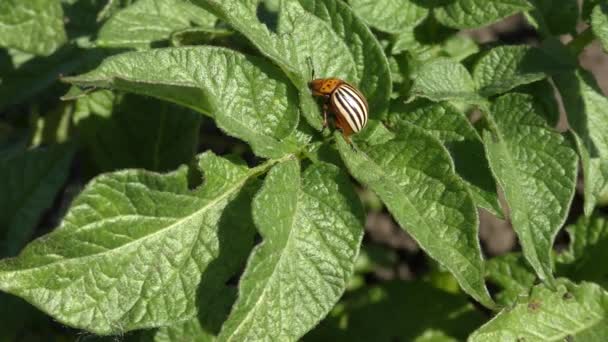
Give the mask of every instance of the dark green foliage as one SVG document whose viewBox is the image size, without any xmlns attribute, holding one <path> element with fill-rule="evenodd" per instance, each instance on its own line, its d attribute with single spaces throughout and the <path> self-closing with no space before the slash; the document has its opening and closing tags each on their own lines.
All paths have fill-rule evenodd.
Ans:
<svg viewBox="0 0 608 342">
<path fill-rule="evenodd" d="M 608 50 L 608 14 L 605 1 L 543 0 L 41 0 L 0 2 L 0 295 L 0 341 L 69 340 L 84 332 L 83 340 L 156 341 L 452 341 L 608 340 L 608 285 L 605 266 L 608 232 L 603 206 L 608 205 L 608 102 L 593 75 L 581 68 L 576 58 L 595 37 Z M 307 87 L 313 73 L 316 78 L 338 77 L 358 87 L 370 103 L 369 124 L 349 142 L 335 129 L 333 114 L 328 128 L 322 127 L 322 107 Z M 509 46 L 499 40 L 482 45 L 461 31 L 492 25 L 512 15 L 522 15 L 534 30 L 534 45 L 521 38 Z M 522 248 L 487 260 L 479 236 L 481 220 L 490 216 L 510 222 Z M 379 216 L 407 233 L 414 241 L 384 245 L 372 242 Z M 579 17 L 590 25 L 584 32 L 576 33 Z M 574 34 L 571 44 L 561 43 L 558 34 Z M 567 116 L 567 132 L 554 129 Z M 364 239 L 365 225 L 372 234 Z"/>
</svg>

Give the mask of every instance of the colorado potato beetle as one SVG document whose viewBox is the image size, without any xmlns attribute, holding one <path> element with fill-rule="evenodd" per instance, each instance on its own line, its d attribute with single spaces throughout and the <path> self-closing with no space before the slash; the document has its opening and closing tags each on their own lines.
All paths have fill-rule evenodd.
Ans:
<svg viewBox="0 0 608 342">
<path fill-rule="evenodd" d="M 346 140 L 350 142 L 349 137 L 352 133 L 356 133 L 362 130 L 368 120 L 368 106 L 367 101 L 361 92 L 355 87 L 342 80 L 335 78 L 328 78 L 324 79 L 315 79 L 309 82 L 309 86 L 314 96 L 322 96 L 324 99 L 323 107 L 324 123 L 325 128 L 327 125 L 327 111 L 333 112 L 336 117 L 336 125 L 341 131 Z"/>
</svg>

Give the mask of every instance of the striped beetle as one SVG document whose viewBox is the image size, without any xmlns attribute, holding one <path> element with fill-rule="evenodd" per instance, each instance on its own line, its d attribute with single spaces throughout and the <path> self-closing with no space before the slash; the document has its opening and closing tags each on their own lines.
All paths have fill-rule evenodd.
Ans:
<svg viewBox="0 0 608 342">
<path fill-rule="evenodd" d="M 325 79 L 312 79 L 308 84 L 314 96 L 322 96 L 324 99 L 323 107 L 324 123 L 325 128 L 327 125 L 327 112 L 330 111 L 336 115 L 336 125 L 342 132 L 345 139 L 350 142 L 349 137 L 352 133 L 356 133 L 362 130 L 368 120 L 368 105 L 366 99 L 358 89 L 342 80 L 335 78 L 327 78 Z"/>
</svg>

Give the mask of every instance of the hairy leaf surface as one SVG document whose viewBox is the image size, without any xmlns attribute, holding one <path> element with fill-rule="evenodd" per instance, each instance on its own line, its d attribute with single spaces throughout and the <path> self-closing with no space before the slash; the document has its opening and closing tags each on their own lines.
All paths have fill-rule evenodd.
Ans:
<svg viewBox="0 0 608 342">
<path fill-rule="evenodd" d="M 0 46 L 4 47 L 13 48 L 26 52 L 38 55 L 49 55 L 54 52 L 57 48 L 66 42 L 67 38 L 63 23 L 63 11 L 61 5 L 60 0 L 30 0 L 26 1 L 18 0 L 5 0 L 0 3 Z"/>
<path fill-rule="evenodd" d="M 495 341 L 562 341 L 567 340 L 597 342 L 604 341 L 608 338 L 608 293 L 596 284 L 583 282 L 581 285 L 577 285 L 565 280 L 561 280 L 556 292 L 543 285 L 536 286 L 532 291 L 530 297 L 515 306 L 505 309 L 493 319 L 475 332 L 470 338 L 470 342 Z"/>
<path fill-rule="evenodd" d="M 516 13 L 532 9 L 532 5 L 526 0 L 453 0 L 444 5 L 434 9 L 435 15 L 438 21 L 447 26 L 461 29 L 482 27 L 498 21 L 506 17 Z"/>
<path fill-rule="evenodd" d="M 553 271 L 552 249 L 554 238 L 564 222 L 574 194 L 577 172 L 578 159 L 571 143 L 563 136 L 549 128 L 544 119 L 540 108 L 529 95 L 517 94 L 508 94 L 496 100 L 492 107 L 491 118 L 496 127 L 497 134 L 496 138 L 488 131 L 484 131 L 483 138 L 490 166 L 503 190 L 510 209 L 511 221 L 523 248 L 524 255 L 541 279 L 553 282 Z"/>
<path fill-rule="evenodd" d="M 535 82 L 546 77 L 550 65 L 545 57 L 540 50 L 528 46 L 522 45 L 520 46 L 502 46 L 492 49 L 481 58 L 476 65 L 473 71 L 473 77 L 482 96 L 491 96 L 509 91 L 518 86 Z"/>
<path fill-rule="evenodd" d="M 408 29 L 412 29 L 426 18 L 429 12 L 428 8 L 421 6 L 414 1 L 408 0 L 348 0 L 354 12 L 362 18 L 369 25 L 381 31 L 392 33 L 398 33 Z"/>
<path fill-rule="evenodd" d="M 213 299 L 239 266 L 253 241 L 253 228 L 246 214 L 250 208 L 247 181 L 256 171 L 206 152 L 200 159 L 200 166 L 205 175 L 205 185 L 193 191 L 188 190 L 186 167 L 165 175 L 136 170 L 129 170 L 102 175 L 93 180 L 74 202 L 60 226 L 53 232 L 29 244 L 17 258 L 0 260 L 0 289 L 24 298 L 62 323 L 100 334 L 120 333 L 135 329 L 171 325 L 193 317 L 197 310 L 197 305 Z"/>
<path fill-rule="evenodd" d="M 117 12 L 100 29 L 96 43 L 100 46 L 109 47 L 122 47 L 149 48 L 150 44 L 163 40 L 168 40 L 172 32 L 191 27 L 193 25 L 212 28 L 217 20 L 217 18 L 201 8 L 183 0 L 140 0 L 128 7 Z"/>
<path fill-rule="evenodd" d="M 409 125 L 413 124 L 423 129 L 440 140 L 450 152 L 454 160 L 456 172 L 465 180 L 476 204 L 497 216 L 502 217 L 502 209 L 498 200 L 495 182 L 485 155 L 481 139 L 464 113 L 447 103 L 434 103 L 424 100 L 420 100 L 407 104 L 392 105 L 388 120 L 392 128 L 399 130 L 402 124 Z"/>
<path fill-rule="evenodd" d="M 263 242 L 254 250 L 239 284 L 239 297 L 218 338 L 222 341 L 262 340 L 266 339 L 297 340 L 320 321 L 335 304 L 345 289 L 348 278 L 352 275 L 363 233 L 363 218 L 362 209 L 348 179 L 336 168 L 327 164 L 313 164 L 300 177 L 300 166 L 296 160 L 289 160 L 275 166 L 267 176 L 263 187 L 255 198 L 253 205 L 254 220 L 263 238 Z"/>
<path fill-rule="evenodd" d="M 424 97 L 434 101 L 450 101 L 470 103 L 481 103 L 485 101 L 477 93 L 477 88 L 473 79 L 466 68 L 462 64 L 446 58 L 441 58 L 432 61 L 421 66 L 416 72 L 413 78 L 413 82 L 410 94 L 411 97 Z"/>
<path fill-rule="evenodd" d="M 230 50 L 214 47 L 187 47 L 159 49 L 142 52 L 131 52 L 107 58 L 97 69 L 79 76 L 66 78 L 71 83 L 82 86 L 109 87 L 168 100 L 214 117 L 219 127 L 231 135 L 250 143 L 256 154 L 265 157 L 280 157 L 297 149 L 297 145 L 292 135 L 298 122 L 297 93 L 280 71 L 262 59 L 243 55 Z"/>
<path fill-rule="evenodd" d="M 417 127 L 403 125 L 396 138 L 383 144 L 375 145 L 368 149 L 356 151 L 341 138 L 337 138 L 342 159 L 354 177 L 377 194 L 398 222 L 418 243 L 427 253 L 454 274 L 459 283 L 466 292 L 485 305 L 490 306 L 494 305 L 484 285 L 483 263 L 478 238 L 478 219 L 476 207 L 464 183 L 456 174 L 448 152 L 440 142 Z"/>
</svg>

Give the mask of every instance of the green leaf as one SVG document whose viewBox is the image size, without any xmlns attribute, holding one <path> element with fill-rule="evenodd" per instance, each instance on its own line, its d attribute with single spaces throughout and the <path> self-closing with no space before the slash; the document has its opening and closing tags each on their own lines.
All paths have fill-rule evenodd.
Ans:
<svg viewBox="0 0 608 342">
<path fill-rule="evenodd" d="M 444 5 L 434 9 L 434 14 L 438 21 L 447 26 L 460 29 L 481 27 L 491 24 L 516 13 L 529 10 L 533 8 L 531 4 L 526 0 L 453 0 Z"/>
<path fill-rule="evenodd" d="M 380 342 L 401 341 L 439 341 L 426 339 L 433 334 L 442 334 L 445 338 L 450 337 L 463 341 L 471 331 L 483 323 L 484 317 L 462 294 L 456 295 L 433 287 L 430 283 L 421 281 L 413 282 L 391 281 L 380 285 L 364 288 L 348 294 L 338 305 L 329 317 L 314 330 L 306 336 L 305 341 L 370 341 Z"/>
<path fill-rule="evenodd" d="M 6 158 L 0 157 L 0 209 L 0 257 L 13 256 L 18 252 L 31 236 L 36 225 L 42 213 L 51 207 L 58 192 L 66 180 L 73 155 L 72 147 L 68 145 L 54 145 L 47 148 L 25 151 Z"/>
<path fill-rule="evenodd" d="M 162 101 L 129 94 L 115 94 L 110 91 L 104 90 L 95 92 L 86 97 L 77 100 L 74 123 L 89 152 L 89 156 L 102 171 L 110 171 L 128 168 L 142 168 L 154 171 L 166 171 L 174 169 L 183 164 L 187 164 L 194 156 L 197 147 L 201 116 L 185 108 Z"/>
<path fill-rule="evenodd" d="M 100 29 L 96 43 L 100 46 L 107 47 L 118 47 L 149 48 L 152 43 L 168 40 L 173 32 L 194 26 L 193 25 L 210 28 L 214 27 L 217 18 L 201 8 L 183 0 L 141 0 L 128 7 L 117 12 Z"/>
<path fill-rule="evenodd" d="M 203 45 L 211 45 L 216 41 L 232 36 L 235 32 L 230 29 L 224 28 L 216 28 L 194 27 L 173 32 L 170 37 L 171 45 L 176 47 L 180 46 Z"/>
<path fill-rule="evenodd" d="M 263 242 L 253 251 L 239 285 L 239 297 L 218 338 L 222 341 L 239 341 L 253 339 L 297 340 L 320 321 L 335 304 L 345 289 L 348 279 L 353 273 L 363 233 L 363 210 L 346 175 L 330 164 L 315 164 L 309 167 L 300 178 L 300 165 L 295 159 L 275 166 L 267 176 L 263 187 L 254 199 L 253 208 L 254 220 L 263 238 Z"/>
<path fill-rule="evenodd" d="M 215 336 L 204 329 L 196 317 L 184 323 L 175 326 L 162 328 L 154 334 L 153 342 L 179 342 L 183 341 L 204 342 L 211 342 L 215 341 Z"/>
<path fill-rule="evenodd" d="M 475 41 L 470 37 L 462 35 L 454 35 L 442 43 L 442 51 L 449 57 L 457 61 L 461 61 L 465 59 L 470 56 L 479 52 L 479 47 Z"/>
<path fill-rule="evenodd" d="M 554 80 L 559 90 L 568 116 L 568 121 L 571 129 L 574 133 L 577 147 L 581 158 L 584 178 L 585 214 L 589 216 L 598 202 L 608 202 L 608 98 L 603 95 L 592 74 L 580 69 L 574 72 L 555 75 Z"/>
<path fill-rule="evenodd" d="M 536 276 L 534 272 L 530 267 L 521 253 L 512 253 L 489 259 L 486 264 L 487 279 L 491 282 L 499 286 L 501 290 L 496 297 L 499 304 L 505 306 L 509 306 L 513 305 L 522 297 L 528 296 L 536 280 Z"/>
<path fill-rule="evenodd" d="M 576 281 L 592 281 L 597 283 L 605 288 L 608 288 L 608 274 L 605 267 L 601 266 L 598 267 L 598 261 L 603 260 L 607 260 L 608 254 L 608 221 L 605 217 L 594 216 L 590 217 L 582 217 L 573 225 L 566 227 L 571 239 L 570 248 L 558 257 L 559 264 L 558 269 L 562 275 L 566 276 Z"/>
<path fill-rule="evenodd" d="M 49 55 L 66 42 L 67 38 L 63 25 L 63 11 L 59 0 L 30 0 L 26 1 L 14 0 L 5 0 L 0 3 L 0 46 L 4 47 L 13 48 L 26 52 L 38 55 Z"/>
<path fill-rule="evenodd" d="M 593 10 L 591 16 L 591 27 L 594 34 L 599 40 L 602 45 L 604 51 L 608 51 L 608 4 L 598 4 Z"/>
<path fill-rule="evenodd" d="M 186 167 L 165 175 L 138 170 L 129 170 L 102 175 L 92 181 L 75 200 L 60 226 L 53 232 L 31 243 L 17 258 L 0 260 L 0 289 L 23 298 L 62 323 L 100 334 L 114 334 L 136 329 L 172 325 L 193 317 L 196 313 L 197 307 L 214 298 L 227 281 L 238 269 L 253 241 L 253 229 L 248 216 L 251 187 L 246 185 L 248 179 L 261 171 L 233 163 L 207 152 L 200 159 L 199 166 L 205 174 L 205 185 L 191 192 L 188 188 Z"/>
<path fill-rule="evenodd" d="M 51 87 L 58 85 L 57 80 L 61 74 L 68 74 L 91 67 L 103 58 L 103 54 L 96 50 L 85 50 L 69 45 L 57 50 L 53 55 L 46 57 L 38 57 L 15 50 L 7 50 L 12 60 L 6 65 L 0 65 L 0 111 L 11 105 L 19 104 L 29 99 L 50 87 L 53 91 L 57 90 Z M 55 95 L 46 91 L 45 96 L 55 98 L 60 94 Z M 61 92 L 66 90 L 58 90 Z"/>
<path fill-rule="evenodd" d="M 398 33 L 416 26 L 427 17 L 429 10 L 422 6 L 411 0 L 350 0 L 348 1 L 354 12 L 366 22 L 370 26 L 382 31 L 392 33 Z"/>
<path fill-rule="evenodd" d="M 518 304 L 514 307 L 505 309 L 493 319 L 475 332 L 470 338 L 470 342 L 495 341 L 541 341 L 545 342 L 570 340 L 577 341 L 599 342 L 608 339 L 608 294 L 596 284 L 590 283 L 584 283 L 576 285 L 565 280 L 560 282 L 556 292 L 542 285 L 535 287 L 527 300 Z"/>
<path fill-rule="evenodd" d="M 121 9 L 131 5 L 138 0 L 108 0 L 100 11 L 97 15 L 96 20 L 99 22 L 103 21 L 109 18 L 117 12 L 119 12 Z"/>
<path fill-rule="evenodd" d="M 389 140 L 393 139 L 395 135 L 384 126 L 381 121 L 374 120 L 370 120 L 367 124 L 366 129 L 360 133 L 354 136 L 353 139 L 356 142 L 360 142 L 368 144 L 373 146 L 374 145 L 381 144 Z"/>
<path fill-rule="evenodd" d="M 349 50 L 356 69 L 359 88 L 366 96 L 371 112 L 369 117 L 378 119 L 383 118 L 388 110 L 390 96 L 392 89 L 392 82 L 390 70 L 387 59 L 380 44 L 376 38 L 359 17 L 346 5 L 342 1 L 332 0 L 299 0 L 304 9 L 326 22 L 341 39 Z M 318 45 L 308 51 L 315 54 L 318 50 Z M 321 54 L 312 60 L 316 62 L 324 58 Z M 334 64 L 331 59 L 326 59 L 324 63 Z M 318 75 L 333 76 L 329 72 Z M 310 30 L 309 26 L 306 30 Z"/>
<path fill-rule="evenodd" d="M 400 130 L 402 126 L 416 125 L 440 140 L 450 152 L 455 164 L 456 173 L 460 175 L 466 183 L 477 206 L 485 209 L 498 217 L 502 217 L 502 209 L 499 202 L 495 183 L 487 161 L 481 139 L 464 113 L 447 103 L 434 103 L 424 100 L 420 100 L 407 104 L 400 103 L 392 106 L 388 119 L 390 125 L 393 129 Z"/>
<path fill-rule="evenodd" d="M 489 51 L 478 61 L 473 70 L 473 76 L 481 95 L 487 97 L 507 92 L 518 86 L 535 82 L 547 77 L 547 73 L 552 67 L 540 49 L 530 47 L 525 45 L 519 46 L 502 46 L 494 48 Z"/>
<path fill-rule="evenodd" d="M 409 51 L 412 58 L 417 61 L 427 61 L 440 56 L 446 57 L 453 56 L 443 49 L 448 42 L 456 37 L 457 31 L 442 25 L 432 16 L 426 16 L 428 17 L 417 26 L 406 29 L 397 34 L 393 35 L 393 45 L 391 49 L 391 54 L 397 54 L 403 51 Z M 464 43 L 461 47 L 468 48 Z M 417 2 L 422 5 L 419 1 Z"/>
<path fill-rule="evenodd" d="M 262 59 L 245 55 L 226 49 L 214 47 L 188 47 L 159 49 L 148 51 L 126 53 L 108 58 L 96 69 L 80 76 L 65 78 L 68 82 L 81 86 L 110 87 L 116 89 L 155 97 L 176 103 L 213 117 L 220 128 L 230 135 L 248 142 L 256 154 L 263 157 L 279 157 L 297 150 L 298 146 L 292 134 L 298 122 L 297 93 L 280 71 Z"/>
<path fill-rule="evenodd" d="M 200 310 L 198 316 L 183 323 L 161 328 L 154 332 L 153 342 L 183 342 L 187 341 L 206 342 L 211 342 L 215 341 L 221 325 L 228 315 L 233 304 L 236 298 L 236 290 L 232 287 L 226 287 L 225 290 L 218 294 L 210 303 Z"/>
<path fill-rule="evenodd" d="M 588 22 L 590 21 L 590 17 L 592 14 L 592 12 L 596 5 L 602 4 L 605 0 L 584 0 L 583 3 L 581 16 L 583 21 Z"/>
<path fill-rule="evenodd" d="M 533 19 L 539 27 L 539 31 L 547 36 L 563 34 L 576 34 L 576 27 L 580 13 L 578 0 L 531 0 L 535 8 L 530 13 Z"/>
<path fill-rule="evenodd" d="M 552 282 L 553 278 L 552 272 L 553 264 L 551 252 L 555 236 L 565 221 L 574 193 L 577 173 L 578 158 L 569 141 L 547 125 L 540 108 L 529 95 L 512 93 L 499 98 L 492 106 L 490 118 L 497 131 L 495 137 L 488 131 L 484 131 L 483 138 L 490 166 L 505 195 L 510 211 L 511 221 L 523 248 L 524 255 L 541 279 Z"/>
<path fill-rule="evenodd" d="M 483 263 L 478 238 L 478 220 L 477 211 L 465 185 L 456 174 L 449 154 L 438 140 L 416 127 L 403 125 L 396 138 L 383 144 L 356 151 L 341 138 L 337 137 L 338 147 L 343 160 L 353 176 L 377 194 L 403 229 L 407 231 L 429 255 L 452 272 L 464 290 L 484 305 L 491 307 L 493 303 L 485 287 L 483 279 Z"/>
<path fill-rule="evenodd" d="M 447 101 L 471 103 L 483 103 L 485 100 L 478 95 L 476 85 L 468 71 L 462 64 L 446 58 L 440 58 L 425 64 L 415 73 L 411 90 L 411 98 L 424 97 L 434 101 Z"/>
<path fill-rule="evenodd" d="M 370 105 L 372 116 L 381 117 L 387 109 L 391 88 L 390 74 L 387 61 L 378 42 L 366 26 L 355 16 L 347 5 L 339 1 L 330 0 L 284 0 L 280 2 L 279 22 L 275 32 L 258 20 L 255 3 L 247 0 L 229 1 L 207 0 L 195 0 L 199 3 L 247 37 L 258 49 L 264 55 L 270 59 L 285 72 L 300 92 L 300 105 L 307 120 L 313 127 L 320 130 L 322 125 L 319 107 L 312 98 L 307 83 L 310 79 L 311 73 L 308 65 L 311 60 L 317 77 L 337 77 L 360 86 L 361 90 L 366 96 Z"/>
</svg>

